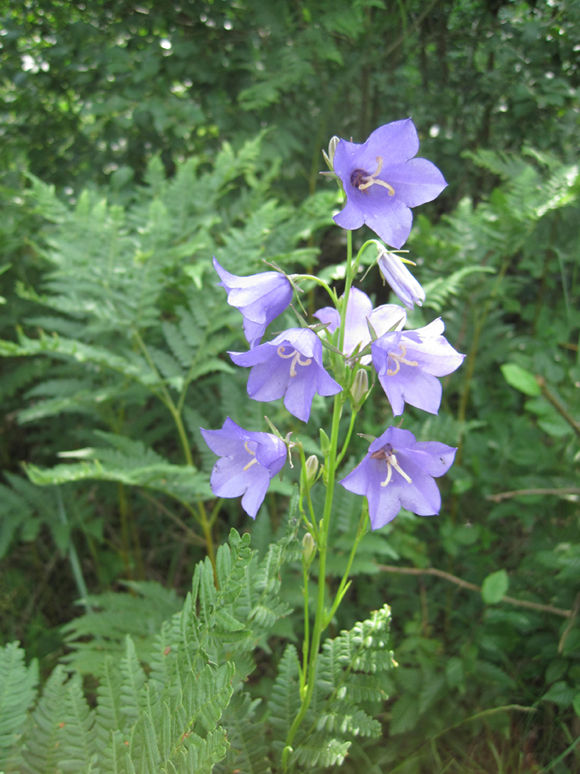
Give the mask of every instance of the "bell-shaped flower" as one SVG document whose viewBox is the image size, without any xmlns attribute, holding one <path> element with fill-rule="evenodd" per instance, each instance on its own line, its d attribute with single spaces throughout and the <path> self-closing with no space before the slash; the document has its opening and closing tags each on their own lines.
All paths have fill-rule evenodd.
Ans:
<svg viewBox="0 0 580 774">
<path fill-rule="evenodd" d="M 290 413 L 305 422 L 309 419 L 312 401 L 315 393 L 325 396 L 337 394 L 343 389 L 326 371 L 322 364 L 322 345 L 317 335 L 308 328 L 293 328 L 285 331 L 271 341 L 260 345 L 244 353 L 228 352 L 235 364 L 244 367 L 251 367 L 247 388 L 248 395 L 255 400 L 265 402 L 273 401 L 284 396 L 284 405 Z"/>
<path fill-rule="evenodd" d="M 223 268 L 214 257 L 213 264 L 216 271 L 222 280 L 219 284 L 225 288 L 228 296 L 228 304 L 239 309 L 243 316 L 243 329 L 247 340 L 252 347 L 259 344 L 269 323 L 279 316 L 289 305 L 292 298 L 293 291 L 291 283 L 281 272 L 265 272 L 243 277 L 232 274 Z"/>
<path fill-rule="evenodd" d="M 378 262 L 379 269 L 383 277 L 400 300 L 406 306 L 412 311 L 415 303 L 421 306 L 425 299 L 425 292 L 420 284 L 406 267 L 404 262 L 395 254 L 388 251 L 383 251 L 380 256 Z"/>
<path fill-rule="evenodd" d="M 412 225 L 411 208 L 435 199 L 447 184 L 438 168 L 426 159 L 414 158 L 419 148 L 419 140 L 413 121 L 409 118 L 384 125 L 375 130 L 363 145 L 341 140 L 337 145 L 333 159 L 334 171 L 341 179 L 347 198 L 347 205 L 334 219 L 337 224 L 347 230 L 359 229 L 365 222 L 386 244 L 400 249 L 407 239 Z"/>
<path fill-rule="evenodd" d="M 426 326 L 415 330 L 387 333 L 373 342 L 371 348 L 373 365 L 392 408 L 394 416 L 402 415 L 405 402 L 433 414 L 437 414 L 441 402 L 442 388 L 437 378 L 450 374 L 460 366 L 465 356 L 457 352 L 442 335 L 444 328 L 444 322 L 439 318 Z"/>
<path fill-rule="evenodd" d="M 253 432 L 245 430 L 228 417 L 221 430 L 200 430 L 209 448 L 220 457 L 213 467 L 210 480 L 211 491 L 218 497 L 227 498 L 242 496 L 242 507 L 250 517 L 255 518 L 264 499 L 271 479 L 283 468 L 287 455 L 287 448 L 283 441 L 273 434 L 261 432 Z"/>
<path fill-rule="evenodd" d="M 373 310 L 372 303 L 369 297 L 363 292 L 355 288 L 351 288 L 348 299 L 345 321 L 344 354 L 349 355 L 360 345 L 359 352 L 371 342 L 368 322 L 379 337 L 393 328 L 400 330 L 406 322 L 406 312 L 402 307 L 392 304 L 382 305 Z M 327 329 L 331 334 L 340 326 L 340 313 L 333 307 L 325 307 L 315 312 L 314 316 L 323 323 L 329 323 Z M 364 365 L 371 362 L 371 356 L 364 356 L 361 361 Z"/>
<path fill-rule="evenodd" d="M 367 454 L 358 466 L 339 483 L 349 491 L 367 497 L 372 529 L 378 529 L 392 520 L 402 507 L 420 516 L 438 515 L 441 505 L 441 496 L 433 478 L 441 476 L 450 468 L 454 460 L 456 449 L 439 442 L 417 442 L 415 436 L 407 430 L 390 427 L 382 435 L 371 443 Z"/>
</svg>

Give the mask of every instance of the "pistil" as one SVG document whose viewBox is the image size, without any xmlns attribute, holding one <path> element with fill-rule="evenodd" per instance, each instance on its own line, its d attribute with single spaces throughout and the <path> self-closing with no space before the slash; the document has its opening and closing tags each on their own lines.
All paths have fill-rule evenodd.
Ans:
<svg viewBox="0 0 580 774">
<path fill-rule="evenodd" d="M 412 479 L 403 471 L 398 462 L 395 454 L 390 444 L 387 444 L 386 446 L 371 454 L 371 459 L 384 459 L 387 465 L 387 476 L 385 480 L 381 482 L 381 487 L 386 487 L 390 482 L 392 478 L 393 469 L 397 471 L 408 483 L 412 483 Z"/>
</svg>

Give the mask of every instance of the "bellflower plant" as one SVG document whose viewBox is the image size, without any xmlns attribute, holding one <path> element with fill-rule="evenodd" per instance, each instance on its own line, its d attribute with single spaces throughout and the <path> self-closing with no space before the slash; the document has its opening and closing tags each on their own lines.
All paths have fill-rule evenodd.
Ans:
<svg viewBox="0 0 580 774">
<path fill-rule="evenodd" d="M 371 335 L 369 329 L 369 322 L 378 337 L 389 331 L 402 329 L 406 321 L 406 311 L 397 305 L 391 304 L 382 305 L 373 310 L 372 303 L 369 297 L 362 291 L 352 287 L 349 295 L 345 318 L 344 354 L 351 355 L 358 346 L 359 351 L 371 343 Z M 330 334 L 334 333 L 340 325 L 340 315 L 337 309 L 333 307 L 324 307 L 312 315 L 323 323 L 327 323 L 327 329 Z M 366 364 L 371 362 L 370 356 L 362 356 L 361 363 Z"/>
<path fill-rule="evenodd" d="M 285 331 L 271 341 L 258 346 L 245 353 L 228 352 L 236 365 L 251 368 L 247 389 L 249 397 L 258 401 L 267 402 L 275 400 L 284 396 L 284 405 L 290 413 L 305 422 L 309 419 L 312 401 L 315 393 L 325 396 L 330 396 L 341 392 L 341 387 L 325 370 L 322 363 L 322 346 L 320 340 L 311 329 L 294 328 Z"/>
<path fill-rule="evenodd" d="M 371 344 L 372 362 L 391 405 L 395 417 L 403 413 L 405 402 L 430 413 L 437 414 L 441 402 L 442 388 L 437 378 L 450 374 L 460 366 L 465 356 L 457 352 L 442 335 L 444 328 L 444 322 L 439 318 L 429 325 L 412 331 L 399 331 L 386 333 Z"/>
<path fill-rule="evenodd" d="M 432 162 L 415 157 L 420 143 L 410 118 L 379 127 L 362 146 L 333 137 L 325 158 L 332 170 L 326 175 L 337 181 L 345 197 L 345 207 L 333 219 L 346 230 L 347 255 L 343 294 L 339 295 L 323 278 L 311 275 L 289 275 L 272 272 L 237 278 L 213 262 L 228 294 L 228 302 L 242 311 L 249 351 L 228 353 L 236 365 L 251 369 L 246 390 L 251 399 L 267 402 L 282 398 L 288 412 L 307 423 L 315 393 L 334 398 L 329 433 L 320 428 L 322 461 L 312 454 L 307 460 L 301 440 L 288 441 L 271 425 L 276 434 L 243 430 L 228 418 L 221 430 L 201 430 L 207 443 L 221 458 L 212 471 L 210 485 L 216 497 L 242 497 L 242 507 L 254 519 L 273 476 L 283 468 L 287 448 L 300 458 L 301 470 L 298 479 L 298 508 L 303 529 L 303 555 L 304 633 L 296 712 L 287 735 L 281 761 L 282 773 L 295 761 L 293 744 L 313 701 L 322 638 L 348 588 L 350 571 L 358 547 L 368 527 L 377 530 L 392 520 L 402 507 L 422 516 L 440 513 L 442 499 L 434 479 L 445 474 L 453 462 L 456 449 L 436 441 L 418 442 L 410 431 L 390 426 L 371 443 L 367 454 L 351 472 L 339 479 L 338 471 L 348 452 L 357 417 L 371 391 L 369 379 L 371 360 L 396 416 L 403 414 L 405 402 L 434 414 L 439 409 L 442 389 L 438 378 L 456 370 L 464 358 L 443 338 L 444 324 L 440 319 L 416 330 L 404 330 L 408 316 L 404 307 L 386 303 L 374 309 L 368 296 L 353 285 L 367 241 L 354 256 L 352 231 L 367 223 L 387 244 L 400 249 L 409 234 L 412 222 L 411 208 L 435 198 L 447 184 Z M 327 576 L 334 492 L 337 483 L 361 497 L 361 516 L 338 588 L 332 591 Z M 262 343 L 267 325 L 289 305 L 293 288 L 303 281 L 320 286 L 331 302 L 314 313 L 315 325 L 297 314 L 301 327 L 291 328 Z M 379 245 L 379 269 L 400 299 L 409 309 L 425 300 L 422 288 L 396 255 Z M 310 568 L 317 557 L 317 592 L 314 606 L 309 602 Z M 325 487 L 324 504 L 318 512 L 310 495 L 313 487 Z"/>
<path fill-rule="evenodd" d="M 382 435 L 371 443 L 367 454 L 355 469 L 338 483 L 351 492 L 367 497 L 371 524 L 373 529 L 378 529 L 394 519 L 401 507 L 423 516 L 438 514 L 441 506 L 441 496 L 433 478 L 441 476 L 450 468 L 454 460 L 456 449 L 437 442 L 418 442 L 411 432 L 390 426 Z"/>
<path fill-rule="evenodd" d="M 419 139 L 413 121 L 409 118 L 384 125 L 373 132 L 363 145 L 342 140 L 337 144 L 333 160 L 334 171 L 342 182 L 347 198 L 346 206 L 334 219 L 339 226 L 349 230 L 358 229 L 365 223 L 388 245 L 400 249 L 408 238 L 412 224 L 411 208 L 435 199 L 448 184 L 436 166 L 427 160 L 415 157 L 419 148 Z"/>
<path fill-rule="evenodd" d="M 255 518 L 260 506 L 264 499 L 271 479 L 281 471 L 286 461 L 287 449 L 283 441 L 271 433 L 246 431 L 228 417 L 221 430 L 207 430 L 200 428 L 203 438 L 211 450 L 220 456 L 211 473 L 210 485 L 214 494 L 219 497 L 230 498 L 242 496 L 241 506 L 251 518 Z"/>
<path fill-rule="evenodd" d="M 222 280 L 219 284 L 226 289 L 229 304 L 239 309 L 243 316 L 243 326 L 245 337 L 252 347 L 259 344 L 268 325 L 281 314 L 289 306 L 293 292 L 290 281 L 280 272 L 265 272 L 245 277 L 237 276 L 230 273 L 222 267 L 214 257 L 213 264 L 216 271 Z"/>
</svg>

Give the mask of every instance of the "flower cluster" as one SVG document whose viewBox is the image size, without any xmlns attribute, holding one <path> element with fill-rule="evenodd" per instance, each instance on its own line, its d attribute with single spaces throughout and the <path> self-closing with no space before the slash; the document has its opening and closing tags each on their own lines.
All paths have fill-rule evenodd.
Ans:
<svg viewBox="0 0 580 774">
<path fill-rule="evenodd" d="M 333 396 L 345 391 L 341 406 L 349 394 L 355 414 L 368 394 L 368 370 L 373 368 L 396 416 L 403 414 L 405 403 L 436 415 L 440 406 L 442 389 L 438 378 L 456 371 L 464 358 L 443 338 L 444 324 L 440 318 L 416 330 L 405 330 L 407 311 L 397 304 L 384 304 L 374 309 L 370 297 L 347 283 L 346 298 L 333 299 L 336 305 L 322 308 L 313 314 L 326 330 L 319 336 L 320 326 L 287 329 L 271 340 L 261 343 L 268 325 L 289 307 L 293 290 L 291 281 L 282 272 L 266 272 L 246 277 L 231 274 L 214 259 L 214 266 L 228 295 L 228 303 L 241 311 L 249 351 L 228 353 L 236 365 L 251 369 L 246 390 L 253 400 L 267 402 L 283 398 L 286 409 L 301 421 L 309 421 L 314 395 Z M 415 157 L 420 144 L 411 118 L 378 128 L 363 145 L 333 138 L 325 158 L 346 196 L 346 205 L 333 219 L 348 231 L 367 225 L 388 245 L 399 250 L 409 235 L 412 222 L 411 208 L 433 199 L 447 186 L 442 174 L 430 161 Z M 367 497 L 372 528 L 379 528 L 392 520 L 402 506 L 420 515 L 438 514 L 442 500 L 433 478 L 443 475 L 452 465 L 456 449 L 437 442 L 418 442 L 409 431 L 391 427 L 372 442 L 363 461 L 339 483 L 350 491 Z M 273 477 L 282 470 L 287 455 L 286 442 L 276 435 L 245 431 L 228 418 L 221 430 L 201 430 L 208 445 L 220 457 L 211 474 L 211 489 L 218 497 L 242 497 L 242 507 L 254 519 Z M 411 310 L 425 301 L 425 293 L 399 256 L 377 241 L 379 271 L 403 304 Z M 324 368 L 321 335 L 334 351 L 333 359 L 343 357 L 348 368 L 334 369 L 340 385 Z"/>
</svg>

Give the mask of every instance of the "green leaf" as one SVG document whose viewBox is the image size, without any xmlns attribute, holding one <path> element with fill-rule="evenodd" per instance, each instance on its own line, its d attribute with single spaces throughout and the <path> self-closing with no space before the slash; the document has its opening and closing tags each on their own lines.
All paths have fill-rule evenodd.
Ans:
<svg viewBox="0 0 580 774">
<path fill-rule="evenodd" d="M 576 703 L 580 696 L 576 691 L 576 689 L 572 688 L 564 681 L 558 681 L 552 685 L 548 691 L 542 696 L 542 701 L 550 701 L 556 703 L 562 708 L 566 708 L 573 704 L 576 711 Z"/>
<path fill-rule="evenodd" d="M 508 384 L 521 392 L 529 396 L 535 397 L 541 395 L 541 390 L 533 374 L 518 365 L 514 363 L 506 363 L 500 366 L 503 376 Z"/>
<path fill-rule="evenodd" d="M 483 600 L 487 604 L 497 604 L 505 595 L 509 586 L 509 578 L 506 571 L 502 569 L 487 576 L 483 582 L 481 591 Z"/>
</svg>

